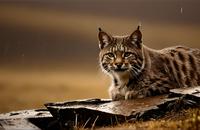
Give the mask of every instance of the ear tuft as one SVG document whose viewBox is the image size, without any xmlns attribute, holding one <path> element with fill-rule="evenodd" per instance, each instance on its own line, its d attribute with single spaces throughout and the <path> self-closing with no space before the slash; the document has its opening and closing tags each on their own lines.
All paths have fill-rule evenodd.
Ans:
<svg viewBox="0 0 200 130">
<path fill-rule="evenodd" d="M 107 45 L 111 43 L 112 39 L 112 36 L 103 31 L 101 28 L 97 28 L 99 29 L 98 37 L 99 41 L 99 48 L 102 49 L 107 46 Z"/>
<path fill-rule="evenodd" d="M 99 27 L 98 29 L 100 33 L 102 31 L 103 30 Z"/>
<path fill-rule="evenodd" d="M 140 30 L 140 27 L 142 26 L 138 25 L 137 30 Z"/>
<path fill-rule="evenodd" d="M 132 44 L 137 45 L 137 47 L 141 48 L 142 40 L 142 34 L 140 30 L 140 26 L 138 26 L 136 30 L 130 35 L 130 40 Z"/>
</svg>

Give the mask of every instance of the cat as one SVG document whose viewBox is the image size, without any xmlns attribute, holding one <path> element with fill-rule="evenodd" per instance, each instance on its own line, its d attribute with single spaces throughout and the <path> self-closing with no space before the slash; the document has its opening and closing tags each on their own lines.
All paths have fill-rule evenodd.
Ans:
<svg viewBox="0 0 200 130">
<path fill-rule="evenodd" d="M 146 46 L 142 42 L 142 34 L 140 30 L 140 26 L 138 26 L 136 30 L 130 35 L 126 36 L 113 36 L 107 33 L 100 28 L 98 35 L 100 52 L 99 55 L 99 59 L 100 65 L 103 71 L 109 75 L 112 79 L 112 84 L 109 88 L 109 94 L 112 100 L 126 100 L 138 98 L 142 98 L 152 96 L 169 93 L 169 90 L 175 88 L 196 86 L 200 85 L 200 50 L 183 46 L 177 46 L 166 48 L 159 50 L 152 49 Z"/>
</svg>

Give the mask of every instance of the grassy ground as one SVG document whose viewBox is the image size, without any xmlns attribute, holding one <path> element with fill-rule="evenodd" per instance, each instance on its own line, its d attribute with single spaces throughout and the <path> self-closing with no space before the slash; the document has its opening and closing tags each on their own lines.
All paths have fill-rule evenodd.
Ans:
<svg viewBox="0 0 200 130">
<path fill-rule="evenodd" d="M 113 128 L 108 127 L 99 129 L 100 130 L 113 130 L 111 129 L 118 130 L 139 130 L 147 130 L 145 129 L 152 130 L 190 130 L 199 130 L 200 128 L 200 109 L 198 108 L 194 109 L 183 110 L 179 112 L 173 112 L 169 113 L 164 117 L 160 119 L 156 120 L 144 121 L 136 121 L 138 122 L 120 124 L 117 126 Z"/>
</svg>

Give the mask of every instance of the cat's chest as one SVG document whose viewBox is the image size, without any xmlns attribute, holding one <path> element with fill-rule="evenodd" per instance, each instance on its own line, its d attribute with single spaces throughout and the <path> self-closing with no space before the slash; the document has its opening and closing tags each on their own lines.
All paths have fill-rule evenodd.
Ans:
<svg viewBox="0 0 200 130">
<path fill-rule="evenodd" d="M 126 86 L 128 83 L 130 78 L 130 74 L 127 72 L 120 73 L 122 72 L 118 73 L 114 73 L 113 76 L 116 81 L 116 87 L 117 85 L 120 89 L 122 86 Z"/>
</svg>

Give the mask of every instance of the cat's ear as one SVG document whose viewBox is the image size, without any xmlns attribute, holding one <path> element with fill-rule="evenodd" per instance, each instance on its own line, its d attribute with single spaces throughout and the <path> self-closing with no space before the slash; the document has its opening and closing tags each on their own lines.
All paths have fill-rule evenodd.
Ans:
<svg viewBox="0 0 200 130">
<path fill-rule="evenodd" d="M 110 42 L 111 44 L 112 38 L 112 36 L 103 31 L 101 28 L 98 28 L 99 32 L 98 34 L 99 44 L 99 48 L 102 49 L 108 45 Z"/>
<path fill-rule="evenodd" d="M 129 36 L 131 37 L 129 37 L 132 44 L 137 45 L 137 47 L 141 48 L 142 46 L 142 34 L 140 30 L 140 26 L 138 26 L 136 30 Z"/>
</svg>

